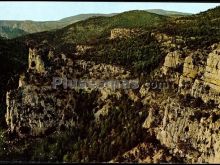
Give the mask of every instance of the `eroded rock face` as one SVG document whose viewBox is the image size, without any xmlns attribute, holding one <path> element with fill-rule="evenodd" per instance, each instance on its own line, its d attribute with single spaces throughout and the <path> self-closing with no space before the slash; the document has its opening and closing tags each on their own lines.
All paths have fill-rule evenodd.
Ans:
<svg viewBox="0 0 220 165">
<path fill-rule="evenodd" d="M 104 64 L 97 64 L 91 61 L 77 60 L 74 61 L 70 58 L 68 58 L 63 54 L 54 55 L 53 50 L 47 49 L 46 48 L 41 51 L 37 48 L 31 48 L 29 55 L 29 61 L 31 64 L 34 60 L 41 67 L 37 67 L 38 65 L 29 65 L 28 71 L 20 75 L 19 84 L 19 88 L 15 90 L 7 91 L 7 106 L 6 121 L 10 132 L 16 132 L 21 137 L 42 135 L 53 132 L 53 131 L 65 128 L 74 127 L 78 119 L 77 113 L 74 111 L 77 106 L 79 110 L 81 100 L 77 100 L 81 89 L 89 95 L 95 96 L 90 93 L 98 91 L 99 97 L 93 101 L 98 103 L 97 107 L 94 110 L 94 118 L 99 120 L 100 114 L 104 116 L 112 106 L 109 97 L 115 97 L 116 99 L 120 99 L 122 90 L 118 89 L 114 89 L 109 83 L 106 87 L 97 88 L 93 88 L 81 86 L 75 87 L 70 86 L 69 80 L 77 79 L 87 82 L 91 80 L 97 81 L 108 80 L 112 78 L 119 80 L 129 79 L 130 72 L 121 67 Z M 52 84 L 54 78 L 61 78 L 62 83 L 54 89 L 54 84 Z M 37 61 L 40 57 L 42 57 L 40 61 Z"/>
<path fill-rule="evenodd" d="M 29 49 L 29 69 L 35 70 L 36 72 L 41 73 L 45 71 L 45 66 L 44 62 L 41 57 L 38 53 L 36 49 Z"/>
<path fill-rule="evenodd" d="M 116 28 L 111 30 L 111 34 L 110 39 L 121 38 L 128 38 L 141 34 L 141 30 L 139 29 L 134 29 L 120 28 Z"/>
<path fill-rule="evenodd" d="M 201 65 L 193 70 L 196 70 L 195 77 L 192 77 L 195 79 L 192 86 L 191 91 L 191 95 L 195 97 L 200 97 L 206 102 L 210 101 L 208 100 L 213 100 L 218 104 L 220 103 L 218 98 L 219 96 L 220 90 L 219 71 L 218 64 L 220 60 L 218 53 L 219 49 L 220 48 L 215 48 L 217 49 L 212 50 L 212 52 L 208 55 L 205 63 L 202 63 L 206 65 Z"/>
<path fill-rule="evenodd" d="M 167 96 L 161 94 L 148 91 L 142 99 L 144 100 L 147 99 L 150 106 L 148 116 L 142 126 L 144 128 L 156 136 L 157 140 L 159 140 L 161 144 L 165 146 L 169 149 L 169 153 L 176 157 L 183 158 L 184 162 L 189 163 L 220 163 L 220 146 L 219 142 L 220 136 L 219 130 L 220 126 L 220 112 L 218 108 L 202 109 L 198 107 L 193 108 L 193 107 L 181 104 L 177 94 L 173 96 L 167 98 Z"/>
<path fill-rule="evenodd" d="M 11 132 L 17 132 L 21 137 L 26 135 L 37 136 L 45 134 L 55 130 L 65 123 L 68 116 L 73 117 L 75 114 L 74 110 L 75 106 L 74 93 L 68 92 L 59 92 L 55 91 L 50 87 L 44 87 L 43 89 L 36 86 L 30 85 L 26 85 L 25 87 L 17 89 L 18 90 L 7 92 L 7 106 L 6 121 L 8 125 Z M 74 121 L 72 117 L 72 122 L 74 125 Z"/>
<path fill-rule="evenodd" d="M 158 127 L 154 129 L 158 140 L 163 144 L 167 146 L 172 151 L 174 155 L 180 155 L 181 157 L 185 157 L 188 162 L 195 163 L 205 163 L 203 162 L 215 163 L 220 162 L 220 141 L 219 143 L 220 136 L 219 132 L 220 120 L 220 115 L 217 109 L 210 110 L 210 112 L 204 111 L 200 109 L 196 109 L 188 108 L 180 106 L 177 102 L 174 102 L 170 100 L 166 100 L 166 102 L 162 103 L 161 107 L 165 107 L 165 109 L 162 114 L 163 114 L 163 118 L 161 123 Z"/>
<path fill-rule="evenodd" d="M 220 103 L 218 98 L 220 91 L 220 81 L 219 77 L 220 71 L 219 66 L 220 56 L 218 55 L 220 50 L 218 44 L 214 47 L 213 45 L 210 53 L 203 52 L 200 50 L 192 52 L 185 57 L 181 56 L 181 52 L 177 53 L 178 52 L 172 52 L 167 54 L 163 67 L 161 69 L 163 74 L 170 78 L 174 78 L 179 87 L 179 93 L 184 95 L 189 94 L 196 98 L 200 97 L 205 102 L 212 100 L 214 100 L 216 104 Z"/>
<path fill-rule="evenodd" d="M 30 49 L 29 56 L 29 67 L 27 71 L 20 76 L 19 83 L 19 88 L 15 90 L 7 91 L 7 97 L 6 102 L 7 106 L 6 121 L 10 132 L 16 132 L 20 137 L 29 136 L 37 136 L 49 133 L 60 128 L 63 124 L 67 127 L 75 125 L 76 119 L 76 115 L 74 111 L 76 104 L 75 98 L 76 94 L 74 90 L 55 90 L 52 85 L 53 77 L 62 77 L 63 74 L 68 71 L 69 66 L 68 65 L 71 60 L 66 58 L 65 55 L 60 55 L 60 57 L 53 58 L 53 53 L 50 51 L 43 52 L 48 54 L 40 54 L 40 51 L 36 48 Z M 62 62 L 63 69 L 59 67 Z M 31 65 L 34 61 L 36 65 Z"/>
<path fill-rule="evenodd" d="M 170 150 L 170 153 L 175 156 L 182 157 L 186 163 L 220 163 L 220 135 L 219 131 L 220 125 L 220 118 L 219 107 L 211 106 L 207 109 L 203 109 L 200 107 L 194 107 L 181 104 L 178 98 L 179 93 L 185 96 L 200 99 L 205 103 L 214 103 L 211 105 L 219 105 L 220 88 L 219 74 L 220 48 L 219 44 L 215 44 L 208 50 L 184 51 L 183 56 L 182 57 L 182 52 L 169 52 L 166 57 L 163 67 L 161 69 L 161 73 L 168 79 L 174 78 L 177 85 L 178 91 L 175 96 L 168 98 L 163 98 L 167 95 L 154 97 L 154 94 L 142 87 L 140 91 L 142 97 L 144 97 L 142 102 L 151 104 L 152 106 L 154 101 L 159 107 L 157 108 L 151 107 L 149 110 L 148 116 L 143 124 L 143 127 L 154 132 L 158 140 Z M 162 43 L 163 38 L 158 38 Z M 182 64 L 182 69 L 178 68 Z M 163 42 L 169 42 L 168 40 Z"/>
<path fill-rule="evenodd" d="M 219 86 L 220 86 L 220 45 L 210 53 L 207 60 L 207 64 L 205 70 L 204 77 L 204 81 L 209 82 L 207 83 L 213 84 Z"/>
<path fill-rule="evenodd" d="M 166 74 L 167 74 L 167 73 L 170 68 L 174 68 L 172 69 L 176 68 L 182 64 L 183 64 L 184 60 L 181 56 L 181 52 L 179 51 L 176 51 L 168 53 L 166 57 L 165 56 L 165 61 L 163 66 L 162 69 L 163 73 Z"/>
</svg>

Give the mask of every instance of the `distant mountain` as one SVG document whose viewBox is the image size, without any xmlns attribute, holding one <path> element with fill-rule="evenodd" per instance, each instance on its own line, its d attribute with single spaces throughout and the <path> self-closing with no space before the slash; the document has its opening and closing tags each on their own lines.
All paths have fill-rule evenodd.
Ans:
<svg viewBox="0 0 220 165">
<path fill-rule="evenodd" d="M 55 31 L 51 31 L 47 32 L 37 33 L 25 36 L 24 38 L 33 38 L 38 41 L 41 41 L 46 39 L 51 43 L 57 44 L 64 43 L 78 43 L 83 42 L 88 40 L 94 40 L 103 36 L 109 36 L 110 30 L 110 29 L 115 28 L 149 28 L 156 27 L 163 23 L 165 23 L 168 19 L 169 21 L 169 17 L 141 10 L 134 10 L 132 11 L 125 12 L 109 17 L 100 16 L 98 17 L 93 17 L 86 20 L 80 21 L 62 28 Z"/>
<path fill-rule="evenodd" d="M 161 9 L 148 9 L 150 10 L 145 10 L 152 13 L 160 14 L 158 15 L 172 16 L 185 16 L 192 15 L 192 13 L 186 13 L 174 11 L 170 11 Z"/>
<path fill-rule="evenodd" d="M 81 14 L 74 16 L 64 18 L 58 21 L 61 22 L 75 22 L 85 20 L 92 17 L 104 16 L 108 17 L 113 16 L 119 13 L 106 14 L 102 14 L 96 13 L 98 14 Z"/>
<path fill-rule="evenodd" d="M 23 21 L 14 21 L 0 20 L 0 36 L 2 36 L 9 39 L 14 38 L 28 34 L 39 32 L 48 31 L 58 29 L 60 29 L 71 24 L 94 17 L 101 17 L 99 16 L 107 17 L 111 17 L 116 15 L 119 13 L 105 14 L 96 13 L 93 13 L 89 14 L 81 14 L 61 19 L 62 20 L 54 21 L 48 21 L 40 22 L 27 20 Z M 181 16 L 192 15 L 189 13 L 184 13 L 172 11 L 168 11 L 160 9 L 152 9 L 148 10 L 145 10 L 148 12 L 160 15 L 167 16 Z"/>
<path fill-rule="evenodd" d="M 14 38 L 28 34 L 39 32 L 48 31 L 58 29 L 60 29 L 71 24 L 94 17 L 101 17 L 99 16 L 107 17 L 111 17 L 116 15 L 119 13 L 105 14 L 96 13 L 93 13 L 89 14 L 81 14 L 61 19 L 62 20 L 54 21 L 48 21 L 40 22 L 27 20 L 23 21 L 14 21 L 0 20 L 0 36 L 2 36 L 9 39 Z M 190 15 L 190 13 L 184 13 L 172 11 L 168 11 L 160 9 L 152 9 L 148 10 L 145 10 L 148 12 L 157 14 L 165 16 L 183 16 Z"/>
<path fill-rule="evenodd" d="M 21 36 L 28 34 L 27 32 L 18 28 L 12 28 L 8 26 L 0 26 L 0 31 L 1 37 L 8 38 L 13 38 Z"/>
<path fill-rule="evenodd" d="M 115 14 L 82 14 L 70 17 L 69 17 L 56 21 L 47 21 L 43 22 L 29 21 L 30 20 L 24 21 L 8 21 L 0 20 L 0 36 L 2 36 L 9 39 L 14 38 L 27 34 L 45 31 L 48 31 L 65 27 L 66 26 L 76 22 L 79 21 L 87 19 L 91 17 L 102 16 L 112 16 Z"/>
</svg>

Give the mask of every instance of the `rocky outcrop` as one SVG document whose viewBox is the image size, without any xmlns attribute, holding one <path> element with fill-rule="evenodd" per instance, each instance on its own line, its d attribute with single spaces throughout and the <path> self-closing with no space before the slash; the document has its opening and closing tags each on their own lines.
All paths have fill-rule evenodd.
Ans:
<svg viewBox="0 0 220 165">
<path fill-rule="evenodd" d="M 168 52 L 169 52 L 171 47 L 171 49 L 175 48 L 179 49 L 185 47 L 185 42 L 182 36 L 172 36 L 162 33 L 156 32 L 152 32 L 151 35 L 161 44 L 162 48 L 163 51 Z"/>
<path fill-rule="evenodd" d="M 220 76 L 219 78 L 220 74 L 220 45 L 218 45 L 218 47 L 213 50 L 209 55 L 207 60 L 207 64 L 205 69 L 204 78 L 203 77 L 204 81 L 205 81 L 211 84 L 215 85 L 220 86 Z"/>
<path fill-rule="evenodd" d="M 81 100 L 77 100 L 79 94 L 81 89 L 89 95 L 91 93 L 98 90 L 100 96 L 97 100 L 98 104 L 94 112 L 94 116 L 98 122 L 100 115 L 105 116 L 111 107 L 111 100 L 108 100 L 110 96 L 120 100 L 121 92 L 117 85 L 115 87 L 111 83 L 116 83 L 112 80 L 109 84 L 105 84 L 103 87 L 101 82 L 100 84 L 100 88 L 93 88 L 88 85 L 92 79 L 91 85 L 100 81 L 108 80 L 111 78 L 118 80 L 123 80 L 129 78 L 130 72 L 121 67 L 104 64 L 96 64 L 95 62 L 80 60 L 76 60 L 74 61 L 66 56 L 62 53 L 55 56 L 53 50 L 42 47 L 44 46 L 30 49 L 29 56 L 29 63 L 37 65 L 29 65 L 28 71 L 20 75 L 19 82 L 19 89 L 8 91 L 6 100 L 7 104 L 6 122 L 9 128 L 9 131 L 17 133 L 20 137 L 44 135 L 57 130 L 76 126 L 78 116 L 75 110 L 76 107 L 80 109 L 80 104 Z M 72 80 L 84 81 L 87 85 L 87 86 L 80 85 L 76 86 L 71 86 L 74 85 Z M 60 85 L 55 88 L 53 82 L 54 78 L 60 78 Z"/>
<path fill-rule="evenodd" d="M 158 144 L 146 142 L 142 142 L 144 143 L 141 143 L 137 146 L 128 151 L 121 156 L 119 156 L 116 158 L 108 162 L 111 163 L 131 162 L 142 163 L 163 163 L 170 162 L 175 163 L 173 162 L 178 162 L 176 158 L 171 155 L 168 151 L 168 150 Z"/>
<path fill-rule="evenodd" d="M 219 132 L 220 124 L 220 118 L 219 107 L 215 106 L 220 104 L 219 99 L 220 86 L 219 75 L 220 48 L 219 44 L 214 44 L 208 51 L 204 50 L 188 51 L 176 51 L 168 53 L 161 70 L 165 78 L 175 78 L 177 83 L 178 93 L 171 95 L 170 93 L 168 99 L 166 94 L 162 95 L 162 94 L 152 92 L 147 88 L 142 87 L 139 92 L 141 93 L 143 103 L 151 105 L 149 109 L 148 116 L 142 126 L 149 131 L 155 133 L 157 139 L 170 150 L 173 156 L 184 158 L 184 162 L 191 163 L 220 163 L 220 142 L 219 144 L 220 136 Z M 195 99 L 195 103 L 197 100 L 197 107 L 193 107 L 190 103 L 188 107 L 185 102 L 183 105 L 178 97 L 181 93 L 186 99 L 187 97 L 189 103 L 191 99 Z M 203 104 L 210 105 L 205 108 L 202 108 Z M 182 69 L 178 67 L 182 65 Z M 155 104 L 158 106 L 153 106 Z"/>
<path fill-rule="evenodd" d="M 29 136 L 37 136 L 45 134 L 50 133 L 50 131 L 54 131 L 58 128 L 62 128 L 63 125 L 67 126 L 66 122 L 67 122 L 68 117 L 73 117 L 74 115 L 74 110 L 75 106 L 74 94 L 70 92 L 54 92 L 51 87 L 44 87 L 43 89 L 33 85 L 26 85 L 25 87 L 17 89 L 18 90 L 7 92 L 7 106 L 6 121 L 8 125 L 11 132 L 16 132 L 20 137 Z M 71 122 L 73 125 L 75 121 L 72 118 Z"/>
<path fill-rule="evenodd" d="M 116 29 L 112 29 L 111 32 L 110 39 L 121 38 L 128 38 L 136 36 L 141 34 L 143 32 L 139 29 L 135 29 L 119 28 L 114 28 Z"/>
<path fill-rule="evenodd" d="M 75 65 L 78 67 L 82 68 L 84 72 L 84 77 L 88 78 L 99 79 L 106 80 L 110 78 L 119 79 L 126 79 L 130 77 L 131 75 L 130 71 L 126 70 L 122 67 L 112 65 L 108 64 L 101 63 L 97 64 L 94 62 L 93 61 L 77 60 Z"/>
<path fill-rule="evenodd" d="M 189 94 L 196 98 L 200 97 L 205 103 L 211 100 L 215 101 L 216 105 L 220 103 L 218 98 L 220 91 L 220 87 L 219 74 L 220 72 L 218 64 L 220 60 L 219 54 L 219 50 L 220 50 L 219 46 L 215 44 L 215 46 L 213 45 L 211 51 L 201 51 L 203 50 L 192 51 L 189 53 L 189 51 L 177 51 L 171 52 L 166 55 L 163 67 L 161 69 L 162 73 L 167 77 L 175 79 L 175 81 L 179 87 L 179 93 L 184 95 Z M 188 52 L 189 54 L 185 53 Z"/>
<path fill-rule="evenodd" d="M 31 69 L 39 73 L 41 73 L 45 71 L 45 64 L 43 60 L 42 59 L 42 58 L 38 53 L 36 49 L 29 49 L 29 63 L 28 61 L 29 65 L 29 69 Z"/>
<path fill-rule="evenodd" d="M 58 57 L 54 58 L 53 53 L 50 51 L 43 52 L 36 48 L 30 49 L 29 56 L 29 67 L 27 71 L 20 76 L 18 89 L 9 91 L 7 92 L 6 105 L 7 103 L 6 121 L 10 132 L 16 132 L 20 137 L 29 136 L 37 136 L 49 133 L 60 128 L 67 127 L 74 125 L 76 121 L 76 115 L 74 111 L 76 105 L 75 97 L 76 95 L 73 90 L 54 90 L 52 82 L 54 77 L 62 77 L 64 73 L 68 71 L 69 67 L 68 65 L 71 60 L 66 58 L 65 55 L 61 55 Z M 60 63 L 63 63 L 63 68 L 60 68 Z M 35 63 L 35 65 L 31 64 Z M 47 54 L 40 54 L 45 53 Z"/>
<path fill-rule="evenodd" d="M 218 63 L 220 59 L 218 54 L 219 48 L 215 48 L 207 55 L 209 56 L 203 56 L 203 59 L 196 57 L 198 58 L 191 58 L 193 59 L 195 64 L 193 66 L 192 62 L 191 65 L 185 65 L 184 68 L 182 80 L 186 79 L 183 77 L 190 78 L 191 83 L 190 81 L 189 85 L 188 90 L 190 94 L 194 97 L 200 97 L 206 102 L 213 100 L 218 104 L 220 103 L 218 97 L 219 97 L 220 89 L 220 82 L 218 76 L 219 69 L 218 67 Z M 180 84 L 180 91 L 182 88 L 182 84 Z"/>
<path fill-rule="evenodd" d="M 185 162 L 192 163 L 215 163 L 220 162 L 220 146 L 219 142 L 220 136 L 219 132 L 220 120 L 220 114 L 218 109 L 210 109 L 209 112 L 202 110 L 198 108 L 185 107 L 179 104 L 179 101 L 174 98 L 169 98 L 158 103 L 159 107 L 158 109 L 151 109 L 149 113 L 148 119 L 150 118 L 152 120 L 146 120 L 146 122 L 143 126 L 148 129 L 152 129 L 156 135 L 157 139 L 164 145 L 169 148 L 171 153 L 175 156 L 179 156 L 185 159 Z M 158 118 L 151 118 L 151 113 L 155 115 L 156 112 Z"/>
<path fill-rule="evenodd" d="M 179 67 L 180 66 L 184 63 L 184 58 L 182 58 L 182 55 L 180 51 L 176 51 L 168 53 L 166 57 L 165 56 L 165 61 L 163 67 L 162 66 L 162 71 L 164 74 L 168 74 L 167 73 L 170 69 L 174 69 Z"/>
<path fill-rule="evenodd" d="M 92 46 L 86 45 L 77 45 L 76 47 L 76 51 L 77 51 L 76 55 L 79 55 L 83 54 L 88 50 L 92 48 Z"/>
</svg>

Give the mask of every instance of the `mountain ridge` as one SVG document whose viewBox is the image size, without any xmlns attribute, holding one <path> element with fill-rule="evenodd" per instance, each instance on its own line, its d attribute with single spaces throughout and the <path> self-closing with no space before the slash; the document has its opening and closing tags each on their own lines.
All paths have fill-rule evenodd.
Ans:
<svg viewBox="0 0 220 165">
<path fill-rule="evenodd" d="M 85 20 L 94 17 L 98 17 L 102 16 L 107 17 L 111 17 L 122 13 L 112 13 L 108 14 L 96 13 L 89 13 L 87 14 L 80 14 L 68 17 L 63 18 L 58 20 L 50 21 L 42 21 L 22 20 L 0 20 L 0 27 L 2 27 L 2 29 L 6 28 L 9 30 L 1 30 L 0 32 L 0 36 L 4 36 L 6 38 L 10 39 L 25 35 L 26 34 L 53 30 L 62 28 L 69 25 L 79 21 Z M 169 14 L 175 13 L 182 16 L 186 15 L 186 13 L 177 12 L 173 11 L 168 11 L 160 9 L 150 9 L 148 10 L 143 10 L 152 13 L 161 15 L 168 16 L 169 16 Z M 124 13 L 128 12 L 130 11 L 124 11 L 126 12 Z"/>
<path fill-rule="evenodd" d="M 146 11 L 158 14 L 168 16 L 175 16 L 176 15 L 181 16 L 192 15 L 192 13 L 187 13 L 183 12 L 173 11 L 161 9 L 150 9 L 146 10 Z"/>
<path fill-rule="evenodd" d="M 0 20 L 0 27 L 7 28 L 11 30 L 9 31 L 15 32 L 16 30 L 20 30 L 25 32 L 25 34 L 29 34 L 39 32 L 48 31 L 62 28 L 68 25 L 76 22 L 79 21 L 87 19 L 91 17 L 99 16 L 103 15 L 107 17 L 109 15 L 107 14 L 80 14 L 78 15 L 65 18 L 55 21 L 41 21 L 23 20 L 25 21 L 19 20 L 20 21 L 14 20 Z M 1 33 L 0 31 L 0 35 L 1 37 L 3 33 L 5 35 L 3 36 L 9 39 L 10 39 L 18 37 L 24 35 L 24 34 L 18 32 L 17 34 L 12 35 L 6 31 L 2 31 Z M 111 14 L 110 15 L 111 17 Z"/>
</svg>

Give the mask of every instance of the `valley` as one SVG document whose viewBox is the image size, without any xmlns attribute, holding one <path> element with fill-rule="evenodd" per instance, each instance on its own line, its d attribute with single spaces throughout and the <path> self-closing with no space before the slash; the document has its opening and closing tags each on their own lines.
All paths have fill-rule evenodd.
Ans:
<svg viewBox="0 0 220 165">
<path fill-rule="evenodd" d="M 76 22 L 55 30 L 22 35 L 13 39 L 0 38 L 0 54 L 1 88 L 0 117 L 1 121 L 0 134 L 0 161 L 7 161 L 74 162 L 106 162 L 113 163 L 117 162 L 138 163 L 216 163 L 220 162 L 220 149 L 219 140 L 220 116 L 219 105 L 220 83 L 219 79 L 220 25 L 219 19 L 220 13 L 220 6 L 197 14 L 186 14 L 174 13 L 175 17 L 165 14 L 161 15 L 146 11 L 138 10 L 129 11 L 109 16 L 97 16 Z M 119 86 L 123 84 L 123 88 L 113 88 L 115 84 L 104 85 L 99 88 L 92 88 L 83 86 L 76 88 L 65 87 L 65 80 L 84 80 L 88 86 L 88 81 L 93 82 L 107 80 L 115 80 Z M 125 86 L 126 80 L 136 80 L 136 85 Z M 58 79 L 56 88 L 53 88 L 54 78 Z"/>
</svg>

